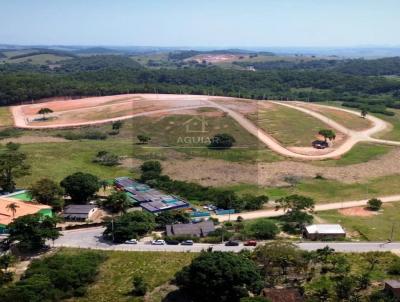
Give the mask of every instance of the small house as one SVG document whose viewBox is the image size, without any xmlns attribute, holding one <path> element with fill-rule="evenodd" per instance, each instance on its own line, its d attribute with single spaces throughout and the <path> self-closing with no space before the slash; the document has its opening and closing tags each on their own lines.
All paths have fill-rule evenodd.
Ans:
<svg viewBox="0 0 400 302">
<path fill-rule="evenodd" d="M 304 237 L 311 240 L 324 240 L 341 239 L 346 237 L 346 233 L 342 226 L 338 224 L 312 224 L 314 225 L 309 225 L 305 227 L 303 234 Z"/>
<path fill-rule="evenodd" d="M 84 221 L 91 220 L 94 218 L 94 214 L 100 209 L 94 205 L 69 205 L 65 207 L 63 212 L 61 216 L 66 220 L 75 221 Z"/>
</svg>

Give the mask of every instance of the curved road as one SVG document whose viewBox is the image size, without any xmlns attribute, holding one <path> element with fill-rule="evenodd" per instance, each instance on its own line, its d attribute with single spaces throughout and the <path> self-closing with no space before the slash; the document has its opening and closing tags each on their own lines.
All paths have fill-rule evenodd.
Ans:
<svg viewBox="0 0 400 302">
<path fill-rule="evenodd" d="M 339 123 L 319 113 L 309 109 L 298 106 L 293 103 L 270 101 L 272 103 L 298 110 L 320 120 L 329 126 L 347 135 L 347 138 L 344 143 L 336 148 L 331 152 L 319 155 L 310 155 L 297 153 L 288 149 L 263 130 L 257 126 L 243 115 L 225 106 L 210 100 L 208 97 L 198 97 L 197 100 L 202 100 L 204 104 L 167 109 L 156 110 L 120 117 L 88 122 L 69 124 L 50 125 L 34 126 L 28 125 L 23 114 L 20 106 L 11 107 L 14 118 L 15 126 L 19 128 L 34 129 L 47 129 L 58 128 L 77 127 L 87 125 L 102 124 L 142 116 L 180 111 L 180 110 L 195 109 L 205 107 L 212 107 L 225 112 L 245 129 L 256 137 L 270 149 L 284 156 L 304 160 L 320 160 L 333 158 L 337 158 L 351 150 L 358 142 L 367 142 L 391 145 L 400 146 L 400 142 L 373 138 L 371 136 L 388 128 L 388 124 L 384 121 L 376 117 L 369 115 L 366 118 L 371 121 L 373 126 L 368 129 L 360 131 L 350 130 Z M 354 111 L 341 108 L 334 108 L 351 114 L 358 115 L 358 113 Z M 320 105 L 316 106 L 331 108 L 330 106 Z"/>
</svg>

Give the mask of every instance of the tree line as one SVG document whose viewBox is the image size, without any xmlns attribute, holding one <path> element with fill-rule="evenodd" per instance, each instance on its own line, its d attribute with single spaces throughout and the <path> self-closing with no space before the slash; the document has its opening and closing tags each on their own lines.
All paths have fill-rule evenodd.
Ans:
<svg viewBox="0 0 400 302">
<path fill-rule="evenodd" d="M 314 101 L 335 100 L 349 102 L 361 102 L 370 101 L 374 99 L 379 100 L 385 107 L 400 103 L 392 100 L 398 98 L 400 88 L 400 81 L 382 77 L 368 77 L 356 75 L 351 75 L 329 70 L 271 70 L 254 72 L 223 69 L 216 67 L 172 69 L 148 69 L 140 67 L 137 63 L 127 57 L 119 56 L 93 56 L 93 57 L 68 60 L 62 63 L 60 67 L 53 70 L 43 67 L 34 67 L 29 64 L 4 64 L 0 68 L 0 105 L 14 104 L 48 97 L 61 96 L 79 97 L 84 96 L 109 95 L 127 93 L 176 93 L 231 96 L 258 99 L 293 99 Z"/>
</svg>

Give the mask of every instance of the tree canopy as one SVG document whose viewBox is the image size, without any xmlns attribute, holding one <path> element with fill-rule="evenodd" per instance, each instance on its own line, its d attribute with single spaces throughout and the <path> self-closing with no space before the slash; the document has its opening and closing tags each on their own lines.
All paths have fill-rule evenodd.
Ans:
<svg viewBox="0 0 400 302">
<path fill-rule="evenodd" d="M 71 197 L 72 202 L 77 203 L 86 203 L 101 187 L 99 179 L 95 176 L 88 173 L 77 172 L 63 179 L 60 184 L 64 189 L 66 193 Z"/>
<path fill-rule="evenodd" d="M 193 301 L 222 301 L 231 302 L 238 301 L 243 297 L 247 297 L 249 291 L 256 293 L 261 289 L 261 277 L 254 263 L 249 259 L 241 255 L 228 252 L 203 252 L 201 255 L 194 259 L 190 265 L 184 268 L 176 274 L 176 283 L 180 289 L 189 294 Z"/>
</svg>

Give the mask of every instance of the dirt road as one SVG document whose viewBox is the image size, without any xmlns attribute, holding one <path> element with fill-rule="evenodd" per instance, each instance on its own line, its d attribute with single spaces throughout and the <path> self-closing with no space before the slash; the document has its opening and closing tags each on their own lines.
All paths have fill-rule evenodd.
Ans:
<svg viewBox="0 0 400 302">
<path fill-rule="evenodd" d="M 158 114 L 163 114 L 176 111 L 208 107 L 216 108 L 226 113 L 250 133 L 257 137 L 258 139 L 272 150 L 284 156 L 304 160 L 320 160 L 333 158 L 337 158 L 351 150 L 353 146 L 360 142 L 367 142 L 391 145 L 400 146 L 400 142 L 373 138 L 372 135 L 376 134 L 390 127 L 385 121 L 370 115 L 366 117 L 372 123 L 372 127 L 365 130 L 359 131 L 350 130 L 339 123 L 315 111 L 299 106 L 301 102 L 285 102 L 269 101 L 275 104 L 298 110 L 322 121 L 327 125 L 345 134 L 348 138 L 341 144 L 328 153 L 321 151 L 321 154 L 314 154 L 320 150 L 313 149 L 308 152 L 304 152 L 300 153 L 293 149 L 289 149 L 282 145 L 266 132 L 258 127 L 251 121 L 242 114 L 217 101 L 219 99 L 228 99 L 221 97 L 214 97 L 191 95 L 186 96 L 180 95 L 156 95 L 157 101 L 159 102 L 184 99 L 188 101 L 197 101 L 191 106 L 183 106 L 176 108 L 163 109 L 144 112 L 113 118 L 75 123 L 51 125 L 29 125 L 23 112 L 23 106 L 15 106 L 11 108 L 14 118 L 15 126 L 19 128 L 34 129 L 45 129 L 75 127 L 86 125 L 93 125 L 100 124 L 142 116 Z M 341 108 L 334 108 L 348 113 L 358 115 L 354 111 Z M 150 101 L 152 95 L 145 95 Z M 325 105 L 317 105 L 323 107 Z"/>
<path fill-rule="evenodd" d="M 216 215 L 213 217 L 218 218 L 219 222 L 226 221 L 233 221 L 237 219 L 240 215 L 245 220 L 249 219 L 253 219 L 269 217 L 276 217 L 280 216 L 284 214 L 283 210 L 258 210 L 258 211 L 239 213 L 240 214 L 222 215 Z M 348 208 L 362 206 L 367 205 L 368 199 L 361 200 L 351 201 L 346 201 L 334 203 L 324 204 L 316 204 L 314 212 Z M 400 201 L 400 195 L 391 195 L 393 196 L 378 197 L 381 201 L 385 203 L 390 202 L 395 202 Z"/>
</svg>

